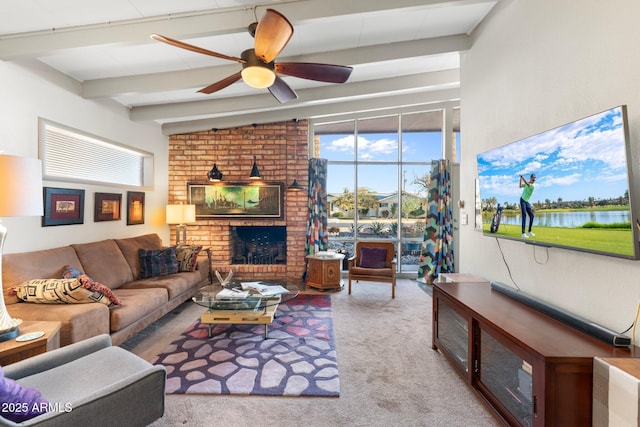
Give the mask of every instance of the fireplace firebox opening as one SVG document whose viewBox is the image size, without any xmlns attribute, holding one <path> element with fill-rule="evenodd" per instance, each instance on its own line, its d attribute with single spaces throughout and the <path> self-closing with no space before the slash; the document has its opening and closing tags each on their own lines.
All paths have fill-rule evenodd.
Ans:
<svg viewBox="0 0 640 427">
<path fill-rule="evenodd" d="M 286 226 L 232 226 L 230 236 L 231 264 L 286 264 Z"/>
</svg>

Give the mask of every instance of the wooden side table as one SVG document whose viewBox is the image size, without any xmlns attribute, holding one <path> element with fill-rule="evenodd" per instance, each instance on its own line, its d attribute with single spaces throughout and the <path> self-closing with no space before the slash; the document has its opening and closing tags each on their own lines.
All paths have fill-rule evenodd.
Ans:
<svg viewBox="0 0 640 427">
<path fill-rule="evenodd" d="M 333 258 L 311 255 L 307 256 L 308 264 L 308 277 L 306 285 L 321 290 L 342 289 L 341 272 L 341 265 L 344 254 L 336 254 Z"/>
<path fill-rule="evenodd" d="M 41 331 L 45 333 L 42 337 L 28 341 L 19 342 L 14 339 L 0 343 L 0 366 L 6 365 L 20 361 L 35 355 L 59 348 L 60 346 L 60 334 L 61 322 L 53 321 L 31 321 L 25 320 L 19 327 L 20 336 L 29 333 Z"/>
</svg>

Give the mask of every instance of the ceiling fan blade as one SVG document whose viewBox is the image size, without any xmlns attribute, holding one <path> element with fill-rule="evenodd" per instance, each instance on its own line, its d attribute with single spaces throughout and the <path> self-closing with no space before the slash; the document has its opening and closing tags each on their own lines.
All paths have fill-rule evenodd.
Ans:
<svg viewBox="0 0 640 427">
<path fill-rule="evenodd" d="M 268 89 L 273 96 L 281 103 L 284 103 L 291 100 L 298 98 L 298 95 L 293 90 L 284 80 L 277 76 L 276 77 L 275 82 Z"/>
<path fill-rule="evenodd" d="M 352 67 L 337 65 L 316 63 L 294 62 L 281 62 L 275 64 L 274 70 L 278 73 L 290 76 L 323 82 L 336 83 L 343 83 L 347 81 L 350 76 L 353 69 Z"/>
<path fill-rule="evenodd" d="M 153 39 L 167 44 L 194 52 L 215 57 L 222 59 L 234 61 L 241 63 L 246 62 L 242 59 L 237 57 L 229 56 L 215 52 L 199 47 L 157 34 L 152 34 L 151 37 Z"/>
<path fill-rule="evenodd" d="M 230 85 L 241 79 L 241 71 L 234 74 L 223 79 L 204 88 L 199 90 L 198 92 L 206 94 L 210 94 L 225 88 Z"/>
<path fill-rule="evenodd" d="M 259 22 L 256 29 L 255 38 L 255 52 L 258 57 L 266 63 L 272 62 L 284 48 L 290 39 L 294 31 L 291 23 L 280 13 L 272 9 L 267 9 L 265 16 Z"/>
</svg>

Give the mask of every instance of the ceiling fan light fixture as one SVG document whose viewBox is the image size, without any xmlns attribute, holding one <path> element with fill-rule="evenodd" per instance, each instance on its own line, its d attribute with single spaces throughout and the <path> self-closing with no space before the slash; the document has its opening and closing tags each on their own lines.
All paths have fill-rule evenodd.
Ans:
<svg viewBox="0 0 640 427">
<path fill-rule="evenodd" d="M 270 69 L 263 66 L 249 66 L 244 68 L 241 72 L 242 77 L 244 82 L 251 87 L 260 89 L 270 87 L 275 81 L 276 76 L 274 72 Z"/>
<path fill-rule="evenodd" d="M 242 52 L 241 58 L 245 61 L 241 74 L 243 81 L 248 85 L 254 88 L 268 88 L 275 82 L 276 76 L 274 70 L 274 62 L 266 63 L 260 60 L 256 55 L 254 49 L 248 49 Z"/>
<path fill-rule="evenodd" d="M 345 83 L 352 72 L 352 67 L 328 64 L 300 62 L 281 62 L 275 63 L 276 58 L 285 48 L 292 36 L 294 30 L 292 25 L 285 16 L 273 9 L 267 9 L 265 15 L 257 22 L 253 23 L 249 26 L 248 31 L 254 39 L 254 48 L 243 51 L 240 58 L 226 55 L 157 34 L 150 36 L 155 40 L 183 49 L 193 52 L 240 63 L 243 66 L 241 70 L 197 91 L 204 94 L 210 94 L 221 90 L 242 79 L 250 87 L 261 89 L 267 88 L 271 94 L 278 102 L 283 103 L 298 98 L 297 94 L 280 75 L 331 83 Z"/>
</svg>

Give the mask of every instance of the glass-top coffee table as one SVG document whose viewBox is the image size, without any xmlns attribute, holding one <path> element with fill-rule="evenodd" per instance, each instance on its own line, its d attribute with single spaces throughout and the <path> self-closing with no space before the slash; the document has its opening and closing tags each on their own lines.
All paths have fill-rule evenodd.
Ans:
<svg viewBox="0 0 640 427">
<path fill-rule="evenodd" d="M 268 339 L 268 327 L 273 321 L 279 304 L 294 299 L 300 291 L 297 286 L 278 281 L 243 281 L 238 280 L 225 287 L 219 284 L 208 285 L 200 289 L 192 299 L 197 304 L 208 309 L 201 316 L 201 323 L 208 325 L 209 338 L 211 336 L 213 324 L 265 324 L 264 338 Z"/>
</svg>

